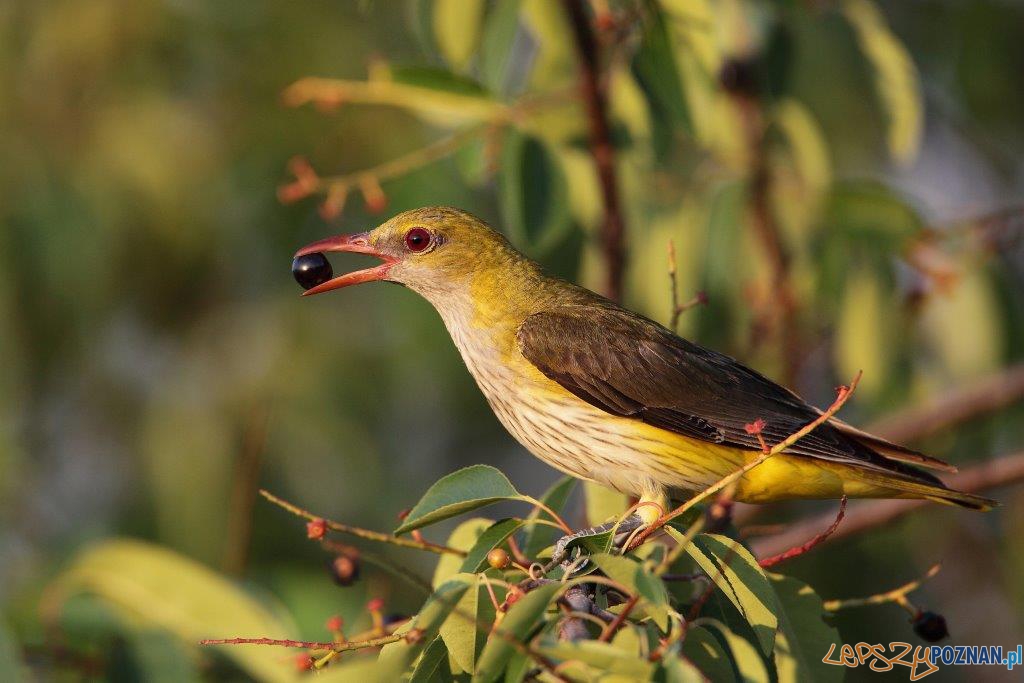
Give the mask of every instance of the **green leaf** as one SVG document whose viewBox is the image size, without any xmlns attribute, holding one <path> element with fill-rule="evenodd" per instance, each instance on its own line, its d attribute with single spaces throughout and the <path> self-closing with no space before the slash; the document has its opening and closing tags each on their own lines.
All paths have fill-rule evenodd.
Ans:
<svg viewBox="0 0 1024 683">
<path fill-rule="evenodd" d="M 553 544 L 562 533 L 559 529 L 543 524 L 527 524 L 521 546 L 526 557 L 533 559 L 537 557 L 540 552 Z M 564 477 L 552 485 L 543 495 L 540 501 L 556 513 L 561 514 L 576 484 L 577 480 L 571 477 Z M 535 508 L 526 520 L 547 519 L 548 515 L 539 508 Z"/>
<path fill-rule="evenodd" d="M 484 26 L 484 34 L 480 51 L 480 71 L 483 82 L 494 92 L 508 95 L 513 85 L 510 75 L 510 59 L 513 53 L 513 44 L 519 31 L 519 13 L 521 0 L 496 0 L 493 9 L 488 13 Z"/>
<path fill-rule="evenodd" d="M 482 683 L 497 680 L 516 651 L 510 640 L 526 642 L 543 617 L 550 603 L 564 586 L 560 583 L 551 583 L 539 586 L 528 593 L 509 609 L 496 631 L 488 640 L 478 660 L 478 666 L 473 678 L 474 682 Z"/>
<path fill-rule="evenodd" d="M 774 645 L 775 633 L 778 623 L 777 615 L 778 605 L 774 592 L 763 571 L 749 551 L 736 540 L 721 535 L 701 534 L 685 549 L 752 627 L 764 653 L 770 656 Z"/>
<path fill-rule="evenodd" d="M 627 557 L 598 553 L 589 558 L 610 578 L 626 587 L 630 592 L 643 598 L 646 611 L 664 633 L 669 630 L 668 597 L 663 581 L 642 564 Z"/>
<path fill-rule="evenodd" d="M 875 72 L 875 85 L 888 119 L 887 141 L 891 157 L 904 164 L 909 164 L 916 157 L 923 131 L 923 106 L 921 100 L 921 88 L 916 68 L 907 49 L 891 31 L 877 5 L 869 0 L 846 0 L 842 5 L 844 15 L 855 32 L 861 49 Z"/>
<path fill-rule="evenodd" d="M 447 540 L 447 545 L 458 550 L 469 552 L 475 545 L 483 533 L 493 525 L 493 521 L 489 519 L 474 517 L 459 524 L 452 532 Z M 464 558 L 454 554 L 446 554 L 441 557 L 436 566 L 432 580 L 432 584 L 435 588 L 456 574 L 463 571 Z"/>
<path fill-rule="evenodd" d="M 429 638 L 437 634 L 442 625 L 463 596 L 470 588 L 470 584 L 462 580 L 453 579 L 445 582 L 434 591 L 414 619 L 415 628 L 423 630 L 425 637 Z"/>
<path fill-rule="evenodd" d="M 119 611 L 148 625 L 171 632 L 191 645 L 204 638 L 228 638 L 244 635 L 274 638 L 292 638 L 295 634 L 268 610 L 231 582 L 198 563 L 165 549 L 134 540 L 111 540 L 90 548 L 78 555 L 68 569 L 53 583 L 49 594 L 57 607 L 75 595 L 85 593 L 100 597 Z M 290 662 L 281 658 L 280 653 L 271 648 L 255 646 L 217 646 L 218 650 L 254 677 L 264 681 L 290 680 L 293 672 Z"/>
<path fill-rule="evenodd" d="M 498 469 L 484 465 L 474 465 L 445 476 L 432 486 L 428 490 L 394 533 L 398 535 L 504 500 L 519 500 L 520 495 L 506 477 Z"/>
<path fill-rule="evenodd" d="M 673 653 L 664 657 L 660 664 L 660 677 L 654 679 L 667 683 L 702 683 L 706 678 L 693 663 Z M 710 680 L 720 680 L 711 677 Z"/>
<path fill-rule="evenodd" d="M 452 579 L 469 584 L 469 589 L 463 595 L 449 617 L 445 621 L 440 628 L 440 634 L 446 645 L 453 661 L 464 672 L 472 673 L 475 669 L 477 660 L 487 640 L 487 632 L 479 627 L 478 624 L 489 624 L 494 622 L 495 611 L 485 584 L 479 578 L 476 574 L 462 573 Z"/>
<path fill-rule="evenodd" d="M 568 235 L 571 224 L 566 183 L 562 168 L 546 145 L 537 138 L 517 132 L 509 132 L 506 137 L 502 151 L 500 182 L 501 211 L 511 241 L 522 250 L 535 254 L 542 254 L 553 248 Z"/>
<path fill-rule="evenodd" d="M 656 123 L 664 127 L 678 126 L 692 133 L 692 125 L 677 67 L 665 16 L 656 3 L 648 3 L 647 7 L 651 10 L 640 45 L 633 58 L 632 69 L 639 84 L 649 95 L 651 102 L 651 111 Z"/>
<path fill-rule="evenodd" d="M 606 674 L 614 674 L 628 676 L 630 680 L 649 680 L 655 666 L 641 656 L 639 651 L 629 653 L 610 643 L 593 640 L 583 640 L 574 642 L 553 640 L 552 642 L 541 644 L 537 649 L 543 654 L 556 660 L 582 662 L 591 669 L 590 673 L 598 678 Z"/>
<path fill-rule="evenodd" d="M 774 657 L 780 683 L 798 682 L 803 683 L 839 681 L 843 680 L 843 670 L 839 667 L 823 664 L 822 653 L 827 652 L 830 645 L 842 643 L 838 630 L 824 621 L 825 612 L 821 599 L 811 587 L 798 580 L 775 574 L 769 576 L 781 607 L 779 614 L 779 630 L 777 634 Z"/>
<path fill-rule="evenodd" d="M 729 659 L 732 665 L 735 679 L 744 683 L 762 683 L 771 679 L 761 654 L 749 641 L 737 635 L 722 623 L 712 619 L 700 619 L 700 626 L 714 633 L 720 642 L 731 655 Z M 693 631 L 687 633 L 687 640 L 691 637 Z"/>
<path fill-rule="evenodd" d="M 390 74 L 392 82 L 408 85 L 418 86 L 454 94 L 486 97 L 490 97 L 487 89 L 478 82 L 470 78 L 455 74 L 447 70 L 435 67 L 412 65 L 390 66 Z"/>
<path fill-rule="evenodd" d="M 452 680 L 452 674 L 448 665 L 448 652 L 442 637 L 437 637 L 427 647 L 413 670 L 409 683 L 442 683 Z"/>
<path fill-rule="evenodd" d="M 481 571 L 487 565 L 487 554 L 493 549 L 499 546 L 522 526 L 523 522 L 517 519 L 505 519 L 493 524 L 477 538 L 476 542 L 469 551 L 461 566 L 460 571 L 474 573 Z"/>
<path fill-rule="evenodd" d="M 729 652 L 726 647 L 716 636 L 713 632 L 701 626 L 690 625 L 687 630 L 686 637 L 681 646 L 681 654 L 695 665 L 707 680 L 717 683 L 729 683 L 735 680 Z"/>
<path fill-rule="evenodd" d="M 479 43 L 486 4 L 486 0 L 435 0 L 432 21 L 434 35 L 441 53 L 445 60 L 457 70 L 465 70 Z"/>
</svg>

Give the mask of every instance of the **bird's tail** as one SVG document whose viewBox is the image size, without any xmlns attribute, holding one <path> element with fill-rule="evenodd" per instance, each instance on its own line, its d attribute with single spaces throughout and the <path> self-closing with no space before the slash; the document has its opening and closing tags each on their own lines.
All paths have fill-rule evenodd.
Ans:
<svg viewBox="0 0 1024 683">
<path fill-rule="evenodd" d="M 907 498 L 920 498 L 943 504 L 956 506 L 979 511 L 988 511 L 999 505 L 998 501 L 984 497 L 947 488 L 936 479 L 935 484 L 878 472 L 860 471 L 861 478 L 879 486 L 891 489 Z"/>
</svg>

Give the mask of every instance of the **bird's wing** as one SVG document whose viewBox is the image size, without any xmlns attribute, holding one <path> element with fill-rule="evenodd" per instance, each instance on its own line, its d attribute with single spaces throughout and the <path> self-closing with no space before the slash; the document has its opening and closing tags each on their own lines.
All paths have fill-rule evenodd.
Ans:
<svg viewBox="0 0 1024 683">
<path fill-rule="evenodd" d="M 763 419 L 761 435 L 769 445 L 778 443 L 818 417 L 820 413 L 791 392 L 731 358 L 686 341 L 656 323 L 624 309 L 605 304 L 565 306 L 528 316 L 516 334 L 521 353 L 544 374 L 584 401 L 615 415 L 628 417 L 693 438 L 751 450 L 762 449 L 756 435 L 748 433 L 744 426 Z M 787 452 L 933 481 L 932 476 L 888 459 L 850 435 L 826 423 L 793 445 Z"/>
</svg>

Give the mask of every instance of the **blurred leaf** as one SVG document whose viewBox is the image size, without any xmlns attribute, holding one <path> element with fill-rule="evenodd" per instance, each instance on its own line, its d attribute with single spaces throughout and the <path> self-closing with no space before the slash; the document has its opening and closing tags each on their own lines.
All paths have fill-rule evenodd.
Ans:
<svg viewBox="0 0 1024 683">
<path fill-rule="evenodd" d="M 15 683 L 26 680 L 24 668 L 21 662 L 16 642 L 4 623 L 0 620 L 0 680 Z"/>
<path fill-rule="evenodd" d="M 444 582 L 434 591 L 414 618 L 415 628 L 423 630 L 426 639 L 438 634 L 439 630 L 463 596 L 472 587 L 469 583 L 459 579 L 453 579 Z"/>
<path fill-rule="evenodd" d="M 887 278 L 869 266 L 863 265 L 852 269 L 847 278 L 838 320 L 834 347 L 837 369 L 841 377 L 852 377 L 860 371 L 864 372 L 859 388 L 863 393 L 875 396 L 884 388 L 889 377 L 893 348 L 889 332 L 898 319 L 899 311 L 888 305 L 895 299 L 895 292 L 883 288 Z"/>
<path fill-rule="evenodd" d="M 460 550 L 469 552 L 476 544 L 483 533 L 494 524 L 491 519 L 479 518 L 472 518 L 459 524 L 452 532 L 447 540 L 447 546 Z M 439 560 L 434 572 L 432 584 L 435 588 L 463 570 L 464 558 L 454 554 L 443 554 Z"/>
<path fill-rule="evenodd" d="M 432 90 L 441 91 L 459 95 L 486 97 L 490 96 L 487 89 L 478 82 L 470 78 L 453 73 L 445 69 L 435 67 L 415 65 L 397 65 L 388 67 L 391 81 L 403 84 L 428 88 Z"/>
<path fill-rule="evenodd" d="M 433 10 L 433 28 L 438 46 L 445 60 L 457 70 L 465 70 L 479 43 L 487 0 L 435 0 Z"/>
<path fill-rule="evenodd" d="M 628 496 L 612 489 L 593 482 L 585 481 L 583 482 L 586 507 L 587 522 L 591 527 L 621 516 L 629 507 L 629 500 Z"/>
<path fill-rule="evenodd" d="M 777 600 L 765 574 L 749 551 L 737 541 L 725 536 L 710 534 L 699 534 L 686 549 L 688 553 L 754 629 L 762 651 L 768 656 L 772 652 L 778 620 L 776 614 L 778 610 Z"/>
<path fill-rule="evenodd" d="M 520 495 L 506 477 L 497 469 L 484 465 L 472 465 L 445 476 L 430 487 L 394 533 L 398 535 L 504 500 L 520 500 Z"/>
<path fill-rule="evenodd" d="M 824 664 L 821 658 L 831 645 L 842 642 L 837 629 L 824 621 L 826 614 L 819 596 L 807 585 L 795 579 L 771 573 L 770 578 L 780 606 L 779 617 L 779 630 L 776 637 L 775 661 L 780 683 L 800 682 L 812 683 L 844 680 L 843 671 L 840 667 Z"/>
<path fill-rule="evenodd" d="M 500 179 L 500 193 L 503 222 L 514 245 L 532 254 L 543 254 L 565 238 L 571 226 L 565 177 L 549 148 L 539 139 L 511 131 L 506 137 L 502 152 Z"/>
<path fill-rule="evenodd" d="M 473 677 L 474 682 L 485 683 L 499 678 L 516 651 L 510 640 L 526 642 L 544 615 L 552 601 L 563 587 L 562 583 L 551 583 L 542 585 L 532 590 L 512 606 L 488 640 L 478 661 L 478 667 Z"/>
<path fill-rule="evenodd" d="M 638 82 L 650 98 L 652 118 L 662 127 L 662 140 L 671 136 L 667 131 L 676 125 L 692 134 L 693 126 L 676 63 L 674 50 L 665 15 L 656 2 L 647 4 L 652 10 L 645 24 L 640 45 L 633 57 L 632 68 Z"/>
<path fill-rule="evenodd" d="M 556 660 L 582 662 L 590 668 L 589 674 L 603 680 L 617 675 L 628 677 L 628 680 L 650 680 L 654 665 L 641 656 L 639 651 L 627 652 L 613 644 L 594 640 L 582 640 L 574 642 L 553 640 L 542 644 L 537 648 L 541 653 Z"/>
<path fill-rule="evenodd" d="M 771 115 L 773 128 L 782 136 L 783 148 L 772 153 L 773 174 L 772 193 L 772 209 L 790 233 L 803 234 L 813 223 L 821 208 L 825 192 L 830 186 L 832 173 L 828 147 L 821 128 L 806 107 L 795 99 L 783 99 L 773 107 Z M 778 163 L 784 159 L 786 163 Z"/>
<path fill-rule="evenodd" d="M 608 577 L 624 586 L 633 594 L 641 597 L 647 602 L 644 606 L 648 613 L 663 632 L 667 632 L 669 627 L 668 598 L 664 583 L 661 579 L 650 571 L 642 564 L 627 557 L 604 554 L 594 554 L 591 559 Z"/>
<path fill-rule="evenodd" d="M 521 547 L 527 557 L 533 559 L 543 550 L 553 544 L 562 533 L 559 529 L 543 524 L 528 524 L 525 530 Z M 544 493 L 540 501 L 556 513 L 561 514 L 578 480 L 572 477 L 564 477 L 550 486 L 548 490 Z M 535 507 L 526 520 L 548 519 L 548 514 Z"/>
<path fill-rule="evenodd" d="M 917 71 L 906 48 L 889 28 L 881 11 L 871 0 L 844 0 L 843 12 L 856 34 L 862 51 L 874 69 L 876 90 L 887 114 L 888 122 L 888 147 L 893 158 L 903 164 L 909 164 L 916 157 L 922 133 L 923 112 Z"/>
<path fill-rule="evenodd" d="M 519 30 L 519 12 L 521 0 L 497 0 L 485 19 L 483 38 L 481 42 L 480 69 L 482 80 L 493 92 L 504 94 L 509 92 L 512 80 L 509 76 L 509 65 L 513 52 L 513 44 Z"/>
<path fill-rule="evenodd" d="M 948 378 L 966 380 L 982 376 L 998 367 L 1003 355 L 1003 333 L 1002 317 L 992 281 L 981 265 L 964 263 L 963 270 L 947 288 L 939 286 L 926 298 L 920 321 L 928 341 L 940 360 Z"/>
<path fill-rule="evenodd" d="M 198 563 L 159 547 L 133 540 L 112 540 L 93 547 L 78 555 L 70 566 L 51 586 L 46 603 L 57 608 L 73 595 L 84 593 L 97 595 L 125 614 L 149 626 L 165 629 L 191 644 L 203 638 L 230 638 L 242 635 L 256 637 L 283 638 L 294 637 L 289 628 L 265 608 L 230 582 Z M 261 680 L 288 681 L 294 679 L 293 668 L 274 648 L 234 645 L 217 647 L 218 651 Z"/>
<path fill-rule="evenodd" d="M 444 683 L 453 679 L 452 673 L 448 665 L 448 652 L 442 637 L 437 637 L 428 645 L 421 658 L 413 670 L 409 683 Z"/>
<path fill-rule="evenodd" d="M 462 596 L 450 615 L 440 627 L 440 634 L 454 663 L 464 672 L 470 673 L 475 670 L 477 660 L 484 646 L 488 636 L 487 631 L 480 628 L 477 624 L 490 624 L 494 622 L 495 610 L 486 586 L 475 573 L 461 573 L 451 579 L 465 582 L 470 587 Z"/>
<path fill-rule="evenodd" d="M 501 545 L 523 525 L 523 521 L 516 519 L 505 519 L 497 522 L 492 525 L 478 537 L 476 542 L 469 551 L 461 566 L 461 571 L 475 573 L 484 569 L 487 564 L 487 554 L 493 549 Z"/>
</svg>

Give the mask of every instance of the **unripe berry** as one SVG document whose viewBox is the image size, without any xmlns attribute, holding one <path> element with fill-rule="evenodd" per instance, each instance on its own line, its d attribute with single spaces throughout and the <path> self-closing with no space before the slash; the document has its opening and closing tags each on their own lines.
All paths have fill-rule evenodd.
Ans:
<svg viewBox="0 0 1024 683">
<path fill-rule="evenodd" d="M 510 559 L 508 553 L 504 550 L 500 548 L 495 548 L 487 553 L 487 562 L 491 568 L 498 569 L 504 569 L 509 565 Z"/>
</svg>

